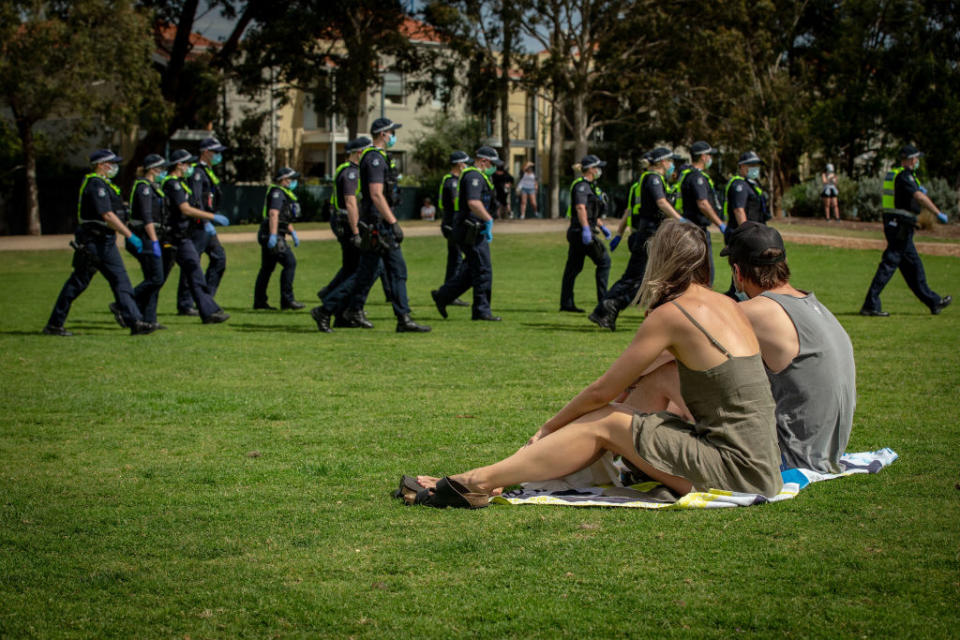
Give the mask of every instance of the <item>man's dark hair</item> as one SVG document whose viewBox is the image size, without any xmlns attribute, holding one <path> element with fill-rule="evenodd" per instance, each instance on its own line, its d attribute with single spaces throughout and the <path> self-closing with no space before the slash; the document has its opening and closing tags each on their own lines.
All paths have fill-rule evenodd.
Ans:
<svg viewBox="0 0 960 640">
<path fill-rule="evenodd" d="M 785 259 L 773 264 L 759 265 L 753 265 L 746 261 L 736 262 L 731 254 L 728 259 L 731 266 L 738 264 L 742 278 L 750 281 L 764 290 L 769 290 L 788 283 L 790 278 L 790 270 Z M 760 254 L 760 259 L 771 260 L 784 253 L 779 249 L 767 249 Z"/>
</svg>

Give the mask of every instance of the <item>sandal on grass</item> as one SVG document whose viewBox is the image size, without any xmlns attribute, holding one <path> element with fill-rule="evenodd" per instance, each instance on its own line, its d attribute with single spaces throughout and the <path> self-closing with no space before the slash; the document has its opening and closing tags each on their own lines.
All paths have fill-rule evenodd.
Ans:
<svg viewBox="0 0 960 640">
<path fill-rule="evenodd" d="M 447 477 L 442 478 L 433 490 L 420 487 L 413 478 L 403 476 L 400 483 L 400 487 L 394 494 L 397 498 L 402 498 L 407 505 L 422 505 L 437 508 L 451 507 L 455 508 L 478 509 L 488 506 L 490 497 L 486 494 L 471 492 L 463 485 Z"/>
<path fill-rule="evenodd" d="M 421 491 L 425 490 L 417 481 L 414 477 L 403 475 L 401 478 L 398 489 L 392 493 L 393 497 L 403 500 L 406 505 L 414 504 L 417 494 Z"/>
</svg>

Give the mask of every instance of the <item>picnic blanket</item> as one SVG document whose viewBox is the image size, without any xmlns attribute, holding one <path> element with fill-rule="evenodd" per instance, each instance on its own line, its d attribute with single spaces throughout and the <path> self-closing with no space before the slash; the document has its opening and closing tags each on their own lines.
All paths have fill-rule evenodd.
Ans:
<svg viewBox="0 0 960 640">
<path fill-rule="evenodd" d="M 649 509 L 691 509 L 748 506 L 792 499 L 803 489 L 812 483 L 863 473 L 875 474 L 895 461 L 899 456 L 892 449 L 884 448 L 879 450 L 844 454 L 840 461 L 843 471 L 836 474 L 823 474 L 809 469 L 795 468 L 782 471 L 783 489 L 775 496 L 769 499 L 761 495 L 712 489 L 706 492 L 693 492 L 678 498 L 667 488 L 656 482 L 646 482 L 625 487 L 612 485 L 563 488 L 572 481 L 571 477 L 558 481 L 550 481 L 558 484 L 542 483 L 507 492 L 490 500 L 495 504 L 522 505 L 548 505 L 582 507 L 623 507 Z M 610 460 L 605 463 L 609 469 Z"/>
</svg>

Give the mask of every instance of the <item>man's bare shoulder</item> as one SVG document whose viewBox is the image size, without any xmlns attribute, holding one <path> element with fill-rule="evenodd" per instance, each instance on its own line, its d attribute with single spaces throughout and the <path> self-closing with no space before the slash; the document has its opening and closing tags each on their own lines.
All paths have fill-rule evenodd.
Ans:
<svg viewBox="0 0 960 640">
<path fill-rule="evenodd" d="M 764 296 L 760 295 L 740 303 L 739 306 L 753 323 L 755 319 L 760 320 L 771 317 L 769 316 L 778 311 L 783 312 L 782 308 L 776 301 Z"/>
</svg>

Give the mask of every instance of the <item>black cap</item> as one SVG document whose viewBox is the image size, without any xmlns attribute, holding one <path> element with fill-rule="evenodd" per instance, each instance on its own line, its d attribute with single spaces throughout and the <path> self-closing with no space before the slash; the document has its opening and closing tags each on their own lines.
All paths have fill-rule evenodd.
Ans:
<svg viewBox="0 0 960 640">
<path fill-rule="evenodd" d="M 606 166 L 607 162 L 600 160 L 596 155 L 588 154 L 582 158 L 580 163 L 583 170 L 594 167 L 601 167 Z"/>
<path fill-rule="evenodd" d="M 759 266 L 776 264 L 785 260 L 785 249 L 781 235 L 776 229 L 757 222 L 748 221 L 740 225 L 730 234 L 728 243 L 720 252 L 720 256 L 732 256 L 734 263 L 745 263 Z M 764 252 L 771 249 L 775 249 L 781 251 L 777 256 L 765 258 L 761 257 Z"/>
<path fill-rule="evenodd" d="M 168 167 L 183 163 L 190 163 L 195 162 L 199 159 L 184 149 L 178 149 L 172 152 L 167 163 Z"/>
<path fill-rule="evenodd" d="M 738 165 L 763 165 L 767 164 L 752 150 L 751 151 L 743 152 L 740 156 L 738 161 Z"/>
<path fill-rule="evenodd" d="M 296 178 L 300 176 L 298 172 L 289 167 L 283 167 L 278 170 L 274 180 L 278 182 L 288 178 Z"/>
<path fill-rule="evenodd" d="M 100 149 L 91 153 L 89 157 L 91 164 L 98 164 L 106 162 L 113 163 L 118 163 L 122 162 L 122 158 L 116 155 L 115 153 L 108 149 Z"/>
<path fill-rule="evenodd" d="M 345 151 L 349 154 L 363 149 L 372 145 L 371 139 L 365 136 L 361 136 L 347 142 L 345 146 Z"/>
<path fill-rule="evenodd" d="M 458 150 L 451 153 L 450 158 L 450 164 L 469 163 L 473 161 L 468 154 L 463 151 Z"/>
<path fill-rule="evenodd" d="M 916 157 L 922 157 L 925 155 L 918 150 L 915 146 L 910 144 L 905 144 L 900 150 L 899 156 L 903 159 L 911 158 Z"/>
<path fill-rule="evenodd" d="M 664 160 L 675 158 L 675 154 L 667 147 L 657 147 L 648 152 L 646 156 L 648 161 L 652 164 L 655 164 Z"/>
<path fill-rule="evenodd" d="M 493 163 L 494 165 L 499 166 L 503 164 L 503 162 L 499 157 L 495 149 L 489 146 L 482 146 L 476 150 L 475 157 L 479 159 L 485 159 Z"/>
<path fill-rule="evenodd" d="M 166 165 L 166 160 L 161 156 L 157 154 L 148 154 L 143 160 L 142 167 L 144 170 L 148 170 Z"/>
<path fill-rule="evenodd" d="M 221 152 L 226 150 L 226 147 L 221 144 L 216 138 L 211 137 L 205 139 L 201 141 L 199 148 L 200 152 L 209 151 Z"/>
<path fill-rule="evenodd" d="M 718 153 L 717 149 L 713 148 L 710 144 L 705 141 L 696 141 L 691 145 L 690 150 L 691 155 L 695 156 L 700 155 L 714 155 Z"/>
<path fill-rule="evenodd" d="M 387 118 L 377 118 L 371 125 L 371 135 L 377 135 L 383 132 L 398 129 L 402 127 L 402 125 L 394 122 Z"/>
</svg>

